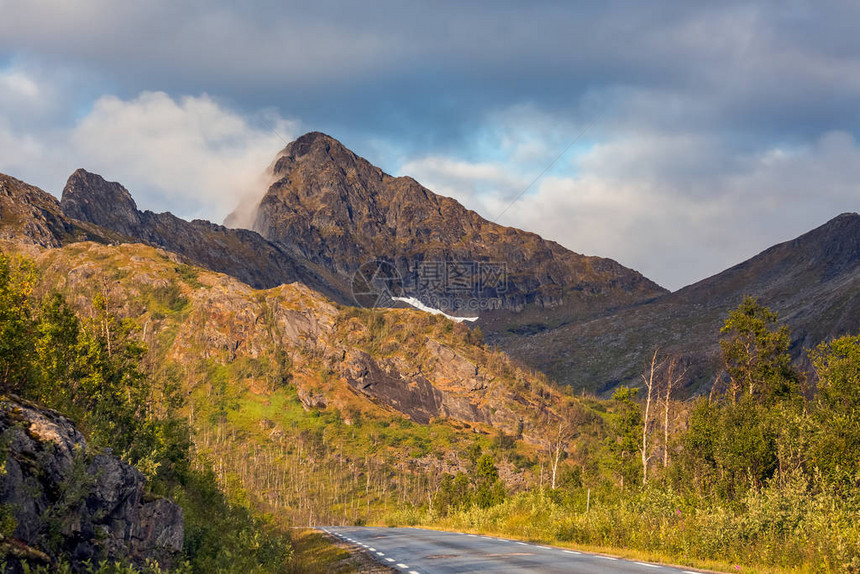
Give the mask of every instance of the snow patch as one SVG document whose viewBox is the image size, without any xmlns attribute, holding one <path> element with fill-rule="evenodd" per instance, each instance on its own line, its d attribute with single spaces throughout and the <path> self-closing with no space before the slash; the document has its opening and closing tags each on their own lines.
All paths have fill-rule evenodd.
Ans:
<svg viewBox="0 0 860 574">
<path fill-rule="evenodd" d="M 419 300 L 413 297 L 393 297 L 392 300 L 404 302 L 417 309 L 436 315 L 442 315 L 458 323 L 465 321 L 473 322 L 478 320 L 480 317 L 458 317 L 450 315 L 440 310 L 428 306 L 424 304 Z"/>
</svg>

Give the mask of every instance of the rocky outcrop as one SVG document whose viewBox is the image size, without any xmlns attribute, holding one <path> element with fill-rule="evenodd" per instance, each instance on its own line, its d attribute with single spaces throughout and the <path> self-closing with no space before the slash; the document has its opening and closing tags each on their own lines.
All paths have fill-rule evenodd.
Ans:
<svg viewBox="0 0 860 574">
<path fill-rule="evenodd" d="M 86 560 L 125 559 L 140 564 L 151 558 L 163 566 L 172 564 L 183 548 L 183 514 L 180 507 L 165 499 L 146 501 L 144 477 L 138 470 L 109 454 L 94 454 L 89 450 L 85 439 L 70 421 L 58 413 L 17 399 L 0 399 L 0 434 L 6 470 L 0 478 L 0 501 L 16 519 L 17 525 L 13 535 L 18 548 L 26 548 L 54 559 L 61 557 L 77 565 Z"/>
<path fill-rule="evenodd" d="M 230 275 L 256 288 L 266 288 L 299 281 L 331 297 L 340 293 L 331 287 L 332 281 L 303 261 L 296 258 L 282 248 L 267 241 L 257 233 L 241 229 L 232 229 L 201 220 L 187 221 L 168 213 L 154 213 L 150 211 L 139 211 L 130 193 L 119 183 L 107 181 L 99 175 L 78 168 L 69 178 L 63 192 L 60 206 L 64 215 L 75 220 L 91 223 L 116 232 L 130 239 L 168 250 L 181 256 L 193 264 Z"/>
<path fill-rule="evenodd" d="M 74 241 L 88 240 L 106 242 L 113 239 L 113 235 L 92 225 L 71 220 L 63 214 L 56 199 L 42 190 L 6 175 L 0 173 L 0 242 L 6 241 L 20 246 L 26 244 L 41 248 L 52 248 Z"/>
</svg>

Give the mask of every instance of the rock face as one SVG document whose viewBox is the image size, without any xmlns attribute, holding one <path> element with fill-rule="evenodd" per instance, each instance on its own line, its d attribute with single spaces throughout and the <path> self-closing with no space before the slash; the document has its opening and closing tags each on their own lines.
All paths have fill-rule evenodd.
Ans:
<svg viewBox="0 0 860 574">
<path fill-rule="evenodd" d="M 77 563 L 90 559 L 129 559 L 140 565 L 150 558 L 165 566 L 172 564 L 183 548 L 183 516 L 181 508 L 164 498 L 148 502 L 144 500 L 144 478 L 138 470 L 108 454 L 90 454 L 85 439 L 69 420 L 55 412 L 16 399 L 3 399 L 0 403 L 0 430 L 5 458 L 5 472 L 0 478 L 0 504 L 7 505 L 18 522 L 13 537 L 28 547 L 35 548 L 53 557 L 62 555 Z"/>
<path fill-rule="evenodd" d="M 0 173 L 0 241 L 6 241 L 20 245 L 25 243 L 42 248 L 56 247 L 72 241 L 90 240 L 102 242 L 109 241 L 111 234 L 92 225 L 71 220 L 63 215 L 55 198 L 38 188 L 6 175 Z"/>
<path fill-rule="evenodd" d="M 186 221 L 168 213 L 139 212 L 130 193 L 119 183 L 106 181 L 102 176 L 79 169 L 71 175 L 63 191 L 60 207 L 66 217 L 96 225 L 116 232 L 127 238 L 172 251 L 197 265 L 233 276 L 254 287 L 263 288 L 299 281 L 330 296 L 334 294 L 329 281 L 309 265 L 251 231 L 238 229 L 231 229 L 202 220 Z"/>
<path fill-rule="evenodd" d="M 395 264 L 411 294 L 438 308 L 455 310 L 467 307 L 467 301 L 480 301 L 481 309 L 519 310 L 530 303 L 542 307 L 556 307 L 567 298 L 587 299 L 594 313 L 616 303 L 643 300 L 666 292 L 638 273 L 608 259 L 580 255 L 530 233 L 492 223 L 450 198 L 436 195 L 410 177 L 392 177 L 326 135 L 316 132 L 304 135 L 286 147 L 272 166 L 276 179 L 258 205 L 253 227 L 264 237 L 299 255 L 342 275 L 350 276 L 364 263 L 381 259 Z"/>
</svg>

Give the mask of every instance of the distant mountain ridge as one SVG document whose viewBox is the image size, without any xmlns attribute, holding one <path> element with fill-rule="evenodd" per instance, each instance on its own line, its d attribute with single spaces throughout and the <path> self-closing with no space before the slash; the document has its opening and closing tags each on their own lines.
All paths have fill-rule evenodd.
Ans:
<svg viewBox="0 0 860 574">
<path fill-rule="evenodd" d="M 691 366 L 690 391 L 707 390 L 718 367 L 719 359 L 718 334 L 728 311 L 736 307 L 746 295 L 751 295 L 776 312 L 792 331 L 792 349 L 794 357 L 802 361 L 803 350 L 833 337 L 860 331 L 860 214 L 844 213 L 817 228 L 794 239 L 774 246 L 754 257 L 716 275 L 650 302 L 621 310 L 589 321 L 571 322 L 554 328 L 548 327 L 526 338 L 501 331 L 495 342 L 515 357 L 569 385 L 603 393 L 621 383 L 634 384 L 655 347 L 684 358 Z"/>
</svg>

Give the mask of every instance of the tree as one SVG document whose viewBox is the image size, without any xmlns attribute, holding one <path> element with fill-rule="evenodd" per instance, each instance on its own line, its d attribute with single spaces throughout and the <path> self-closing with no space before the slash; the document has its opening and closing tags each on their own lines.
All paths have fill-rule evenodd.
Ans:
<svg viewBox="0 0 860 574">
<path fill-rule="evenodd" d="M 797 375 L 792 368 L 789 352 L 790 334 L 787 326 L 778 326 L 776 313 L 758 303 L 757 298 L 746 296 L 736 310 L 730 312 L 721 330 L 722 337 L 720 343 L 725 369 L 729 377 L 729 393 L 732 403 L 737 401 L 739 394 L 744 393 L 761 402 L 768 403 L 780 398 L 789 398 L 798 394 L 799 388 Z"/>
<path fill-rule="evenodd" d="M 560 463 L 568 453 L 572 440 L 578 435 L 580 426 L 584 418 L 584 413 L 575 402 L 572 400 L 566 404 L 560 406 L 558 415 L 554 417 L 547 415 L 546 420 L 546 427 L 551 429 L 543 442 L 550 459 L 551 471 L 551 489 L 556 489 L 558 482 L 558 471 Z"/>
<path fill-rule="evenodd" d="M 818 379 L 818 401 L 826 409 L 837 412 L 854 414 L 860 417 L 860 367 L 860 335 L 845 336 L 821 344 L 809 354 Z"/>
<path fill-rule="evenodd" d="M 476 486 L 474 499 L 476 504 L 481 508 L 488 508 L 503 501 L 504 499 L 504 489 L 503 485 L 499 479 L 499 473 L 492 456 L 488 454 L 483 454 L 477 461 L 475 468 L 475 482 Z"/>
<path fill-rule="evenodd" d="M 33 349 L 34 322 L 31 309 L 30 298 L 35 277 L 33 265 L 26 260 L 9 258 L 0 251 L 0 391 L 5 392 L 20 392 L 29 379 Z"/>
<path fill-rule="evenodd" d="M 615 391 L 612 398 L 616 403 L 617 411 L 613 426 L 613 435 L 609 439 L 609 449 L 613 456 L 613 465 L 620 479 L 620 487 L 624 488 L 625 483 L 639 483 L 641 467 L 633 456 L 639 452 L 642 422 L 642 414 L 634 399 L 639 389 L 620 386 Z"/>
<path fill-rule="evenodd" d="M 663 428 L 663 467 L 666 468 L 669 464 L 669 443 L 670 421 L 670 411 L 673 389 L 679 383 L 686 373 L 686 369 L 681 370 L 679 366 L 679 361 L 675 356 L 669 359 L 666 370 L 663 401 L 664 405 Z"/>
<path fill-rule="evenodd" d="M 36 366 L 38 373 L 37 380 L 32 389 L 33 398 L 39 401 L 49 401 L 62 410 L 69 411 L 75 400 L 83 365 L 78 361 L 80 328 L 80 322 L 74 312 L 66 303 L 61 295 L 54 293 L 42 305 L 37 324 L 35 346 Z"/>
<path fill-rule="evenodd" d="M 656 378 L 657 372 L 662 366 L 662 363 L 658 363 L 658 349 L 655 348 L 650 364 L 648 375 L 642 374 L 642 378 L 645 385 L 646 392 L 642 430 L 642 437 L 640 450 L 642 466 L 642 483 L 647 485 L 648 471 L 648 463 L 651 457 L 648 442 L 651 426 L 651 422 L 650 410 L 653 397 L 655 393 L 657 382 Z"/>
<path fill-rule="evenodd" d="M 790 336 L 787 327 L 777 324 L 777 315 L 750 297 L 746 297 L 737 309 L 730 312 L 721 331 L 720 344 L 729 385 L 725 393 L 712 392 L 712 400 L 698 402 L 692 410 L 688 431 L 683 438 L 686 462 L 703 488 L 708 486 L 724 497 L 732 500 L 751 486 L 762 486 L 775 475 L 796 465 L 801 437 L 797 436 L 803 424 L 802 397 L 799 392 L 798 376 L 792 368 L 789 352 Z"/>
<path fill-rule="evenodd" d="M 812 462 L 828 475 L 836 475 L 841 471 L 850 474 L 860 469 L 860 387 L 860 335 L 842 337 L 821 344 L 809 354 L 818 382 L 818 389 L 815 414 L 816 430 L 812 448 Z"/>
</svg>

